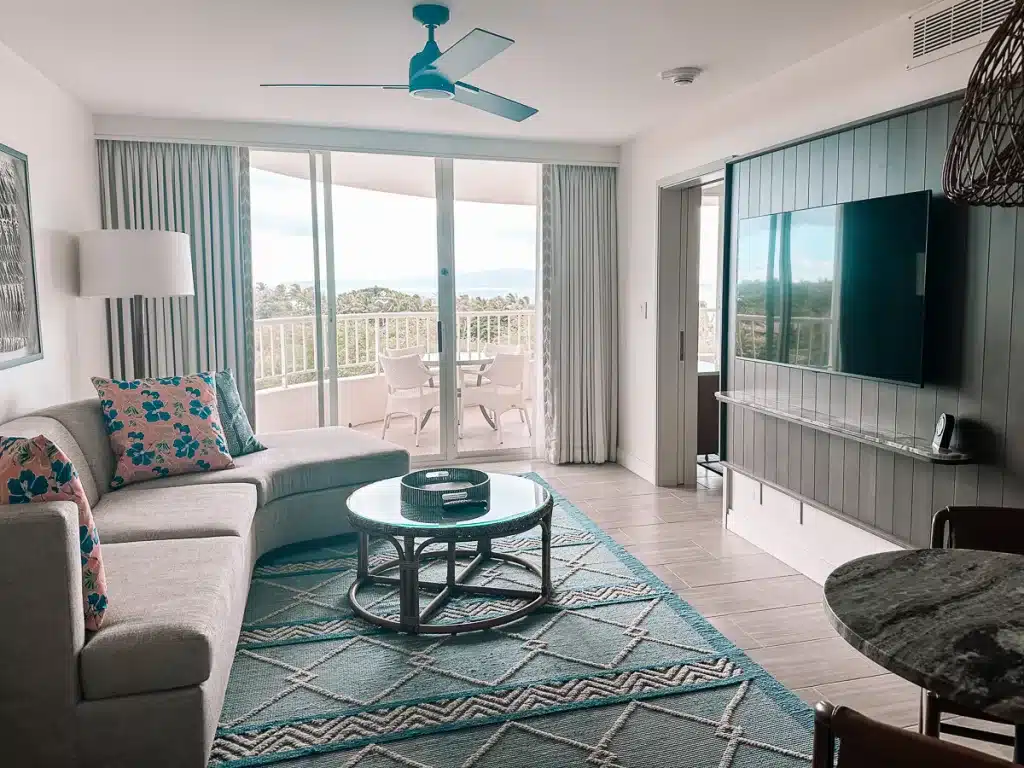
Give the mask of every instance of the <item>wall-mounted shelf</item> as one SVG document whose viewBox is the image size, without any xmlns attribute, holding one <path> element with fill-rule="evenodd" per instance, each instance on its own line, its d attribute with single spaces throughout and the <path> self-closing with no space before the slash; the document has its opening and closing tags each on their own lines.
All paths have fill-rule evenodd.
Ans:
<svg viewBox="0 0 1024 768">
<path fill-rule="evenodd" d="M 966 464 L 974 462 L 971 454 L 955 449 L 939 450 L 933 448 L 930 440 L 883 429 L 878 427 L 862 427 L 844 418 L 823 413 L 804 407 L 800 402 L 788 402 L 785 395 L 771 392 L 722 391 L 716 393 L 716 398 L 721 402 L 754 411 L 778 419 L 807 426 L 837 436 L 870 445 L 918 460 L 942 464 Z"/>
</svg>

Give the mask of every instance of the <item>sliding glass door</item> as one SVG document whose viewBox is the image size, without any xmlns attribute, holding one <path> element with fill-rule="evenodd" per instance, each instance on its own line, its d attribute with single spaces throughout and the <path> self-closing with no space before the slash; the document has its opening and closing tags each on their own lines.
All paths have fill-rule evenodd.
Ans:
<svg viewBox="0 0 1024 768">
<path fill-rule="evenodd" d="M 460 420 L 457 441 L 457 454 L 463 456 L 502 454 L 506 456 L 529 456 L 533 444 L 536 362 L 537 206 L 538 168 L 535 164 L 471 160 L 454 160 L 454 264 Z"/>
<path fill-rule="evenodd" d="M 534 165 L 352 153 L 255 151 L 251 152 L 258 429 L 263 432 L 321 426 L 346 426 L 402 445 L 420 465 L 450 461 L 459 456 L 527 455 L 531 445 L 534 363 L 537 169 Z"/>
</svg>

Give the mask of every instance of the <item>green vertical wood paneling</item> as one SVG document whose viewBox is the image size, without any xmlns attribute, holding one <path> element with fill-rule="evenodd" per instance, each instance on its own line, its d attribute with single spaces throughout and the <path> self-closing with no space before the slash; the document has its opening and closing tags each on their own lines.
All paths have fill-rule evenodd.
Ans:
<svg viewBox="0 0 1024 768">
<path fill-rule="evenodd" d="M 867 197 L 875 198 L 887 195 L 888 151 L 888 141 L 889 121 L 883 121 L 870 126 L 869 180 Z"/>
<path fill-rule="evenodd" d="M 960 419 L 981 420 L 981 404 L 984 366 L 988 279 L 992 209 L 975 207 L 969 210 L 964 323 L 962 345 L 962 366 L 958 405 Z M 955 484 L 955 503 L 959 505 L 973 505 L 978 503 L 979 493 L 979 467 L 973 466 L 957 466 Z"/>
<path fill-rule="evenodd" d="M 762 157 L 760 180 L 760 188 L 758 209 L 761 214 L 768 214 L 772 212 L 772 191 L 775 161 L 775 154 Z"/>
<path fill-rule="evenodd" d="M 836 194 L 834 202 L 842 203 L 851 201 L 853 197 L 855 168 L 854 164 L 856 145 L 856 131 L 846 131 L 839 135 L 837 178 Z M 864 157 L 868 157 L 865 152 Z"/>
<path fill-rule="evenodd" d="M 731 456 L 741 455 L 743 467 L 867 524 L 919 546 L 927 544 L 931 516 L 937 508 L 953 503 L 1024 503 L 1024 398 L 1016 396 L 1015 383 L 1024 379 L 1024 217 L 1016 210 L 971 209 L 968 215 L 963 321 L 949 323 L 947 347 L 962 359 L 960 380 L 919 389 L 746 361 L 733 361 L 736 388 L 775 390 L 780 397 L 870 426 L 929 436 L 938 413 L 947 412 L 980 423 L 1000 449 L 989 465 L 957 467 L 933 466 L 875 448 L 831 437 L 809 428 L 737 412 L 729 432 Z M 945 152 L 962 104 L 958 100 L 840 132 L 738 163 L 734 193 L 738 218 L 926 189 L 939 191 Z"/>
<path fill-rule="evenodd" d="M 738 164 L 737 168 L 734 197 L 737 205 L 736 209 L 738 218 L 741 219 L 747 218 L 750 214 L 749 195 L 747 192 L 750 188 L 751 182 L 751 168 L 753 161 L 749 161 Z"/>
<path fill-rule="evenodd" d="M 808 207 L 822 206 L 823 202 L 825 139 L 816 139 L 808 144 Z"/>
<path fill-rule="evenodd" d="M 1016 252 L 1016 213 L 1015 209 L 995 208 L 991 212 L 990 251 L 986 297 L 985 345 L 983 359 L 981 411 L 981 420 L 992 433 L 1001 450 L 1005 444 L 1009 388 L 1009 367 L 1014 275 L 1015 271 L 1014 256 Z M 979 480 L 979 503 L 983 505 L 1001 505 L 1003 493 L 1002 479 L 999 467 L 986 467 L 981 468 L 982 476 Z"/>
<path fill-rule="evenodd" d="M 795 151 L 794 184 L 794 191 L 793 210 L 799 210 L 809 207 L 810 181 L 810 168 L 811 156 L 809 143 L 805 143 L 798 146 Z"/>
<path fill-rule="evenodd" d="M 761 171 L 765 157 L 759 157 L 749 160 L 749 189 L 740 192 L 740 194 L 746 192 L 748 211 L 748 215 L 752 217 L 760 216 L 762 212 L 760 204 L 761 196 Z"/>
<path fill-rule="evenodd" d="M 927 139 L 927 111 L 918 111 L 908 115 L 906 149 L 906 171 L 904 191 L 908 192 L 919 191 L 925 188 L 925 170 Z"/>
<path fill-rule="evenodd" d="M 775 482 L 789 488 L 789 425 L 784 422 L 778 422 L 776 429 L 775 451 L 776 455 L 775 463 L 776 467 L 775 474 Z M 778 401 L 781 405 L 789 401 L 790 373 L 795 370 L 785 366 L 779 366 L 775 369 L 777 373 Z"/>
<path fill-rule="evenodd" d="M 1021 478 L 1024 474 L 1024 399 L 1018 395 L 1024 379 L 1024 324 L 1018 321 L 1011 323 L 1009 350 L 1009 382 L 1014 396 L 1009 397 L 1006 420 L 1006 436 L 1003 454 L 1004 462 L 1011 477 Z M 1013 300 L 1011 304 L 1011 317 L 1024 313 L 1024 213 L 1018 208 L 1015 212 L 1015 265 L 1013 283 Z M 1007 506 L 1024 507 L 1024 483 L 1018 482 L 1004 483 L 1002 503 Z"/>
<path fill-rule="evenodd" d="M 948 143 L 949 104 L 941 104 L 926 111 L 926 144 L 924 188 L 942 194 L 942 171 Z"/>
<path fill-rule="evenodd" d="M 764 426 L 764 476 L 771 482 L 778 482 L 777 438 L 779 421 L 771 418 L 766 418 Z M 765 365 L 764 391 L 769 394 L 769 399 L 773 401 L 777 395 L 778 379 L 778 373 L 785 367 L 773 365 Z"/>
<path fill-rule="evenodd" d="M 769 212 L 776 213 L 783 211 L 784 207 L 784 193 L 785 151 L 779 151 L 772 154 L 772 164 Z"/>
<path fill-rule="evenodd" d="M 871 141 L 872 126 L 862 126 L 854 131 L 854 140 L 852 162 L 852 183 L 849 198 L 842 199 L 860 200 L 868 198 L 870 194 L 871 157 Z M 846 190 L 841 190 L 844 195 Z"/>
<path fill-rule="evenodd" d="M 801 427 L 801 475 L 798 487 L 804 496 L 813 498 L 815 494 L 815 472 L 816 450 L 815 439 L 816 431 L 808 427 Z M 802 403 L 805 408 L 815 409 L 816 379 L 816 374 L 809 370 L 803 370 L 801 378 L 801 387 Z"/>
<path fill-rule="evenodd" d="M 792 147 L 787 149 L 783 153 L 783 176 L 782 199 L 780 210 L 785 211 L 796 210 L 797 147 Z"/>
<path fill-rule="evenodd" d="M 831 205 L 837 203 L 840 161 L 840 134 L 825 137 L 823 145 L 823 161 L 821 205 Z"/>
<path fill-rule="evenodd" d="M 886 194 L 899 194 L 905 192 L 906 178 L 906 163 L 908 119 L 905 114 L 888 120 L 886 163 Z"/>
</svg>

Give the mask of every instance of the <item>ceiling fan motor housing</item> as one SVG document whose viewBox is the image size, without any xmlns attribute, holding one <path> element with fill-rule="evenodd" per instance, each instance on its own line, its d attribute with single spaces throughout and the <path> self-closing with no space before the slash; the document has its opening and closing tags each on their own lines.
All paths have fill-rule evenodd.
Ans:
<svg viewBox="0 0 1024 768">
<path fill-rule="evenodd" d="M 431 65 L 440 56 L 441 52 L 434 39 L 434 29 L 448 22 L 450 15 L 449 8 L 439 4 L 418 4 L 413 9 L 413 17 L 428 29 L 428 40 L 423 50 L 410 59 L 409 72 L 410 93 L 417 98 L 428 99 L 452 99 L 455 95 L 455 86 Z"/>
<path fill-rule="evenodd" d="M 425 99 L 450 99 L 455 97 L 455 86 L 432 66 L 433 62 L 440 56 L 440 50 L 432 36 L 423 50 L 412 57 L 409 67 L 409 75 L 410 91 L 413 96 Z"/>
</svg>

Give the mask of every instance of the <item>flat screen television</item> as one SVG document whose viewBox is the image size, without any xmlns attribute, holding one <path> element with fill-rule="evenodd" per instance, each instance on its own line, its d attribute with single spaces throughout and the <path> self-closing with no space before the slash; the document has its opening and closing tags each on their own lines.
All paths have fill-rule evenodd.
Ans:
<svg viewBox="0 0 1024 768">
<path fill-rule="evenodd" d="M 744 219 L 740 221 L 735 266 L 735 308 L 734 327 L 736 356 L 884 380 L 921 385 L 923 374 L 926 269 L 931 193 L 925 191 Z"/>
</svg>

